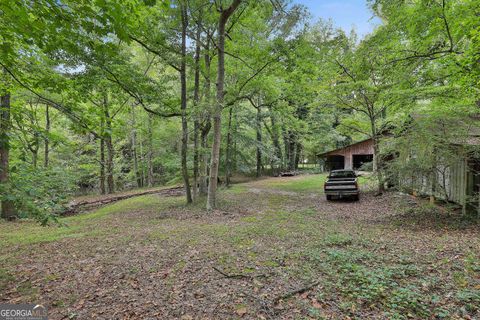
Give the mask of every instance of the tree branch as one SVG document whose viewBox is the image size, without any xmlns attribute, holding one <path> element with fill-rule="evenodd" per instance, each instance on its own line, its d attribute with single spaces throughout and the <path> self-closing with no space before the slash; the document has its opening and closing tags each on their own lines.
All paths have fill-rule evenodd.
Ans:
<svg viewBox="0 0 480 320">
<path fill-rule="evenodd" d="M 269 61 L 266 63 L 251 76 L 241 85 L 238 91 L 240 93 L 247 84 L 252 80 L 259 74 L 269 65 L 272 63 L 277 61 L 278 57 L 275 59 L 273 59 Z"/>
<path fill-rule="evenodd" d="M 19 85 L 39 98 L 42 102 L 50 104 L 53 107 L 63 113 L 71 120 L 75 123 L 79 124 L 82 128 L 86 130 L 92 134 L 97 138 L 100 136 L 84 122 L 86 121 L 80 116 L 67 107 L 60 104 L 50 99 L 45 97 L 31 88 L 17 77 L 16 77 L 14 73 L 2 63 L 0 61 L 0 64 L 7 72 Z"/>
<path fill-rule="evenodd" d="M 103 70 L 113 77 L 113 79 L 107 76 L 107 80 L 108 80 L 115 83 L 123 90 L 140 104 L 144 110 L 152 114 L 162 117 L 167 118 L 172 117 L 181 116 L 181 113 L 176 112 L 172 113 L 168 113 L 166 114 L 158 112 L 145 105 L 142 98 L 129 89 L 126 85 L 121 82 L 116 75 L 105 67 L 103 67 Z"/>
<path fill-rule="evenodd" d="M 164 54 L 161 52 L 147 45 L 146 43 L 139 39 L 131 35 L 129 35 L 129 38 L 140 45 L 141 46 L 148 51 L 156 55 L 162 59 L 164 61 L 171 67 L 177 71 L 180 72 L 180 68 L 165 59 Z"/>
</svg>

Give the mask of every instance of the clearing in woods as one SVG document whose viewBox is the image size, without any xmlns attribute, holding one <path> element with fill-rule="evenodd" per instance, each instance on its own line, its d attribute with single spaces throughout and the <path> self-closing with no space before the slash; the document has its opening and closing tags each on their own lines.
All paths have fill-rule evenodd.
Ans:
<svg viewBox="0 0 480 320">
<path fill-rule="evenodd" d="M 327 202 L 322 193 L 323 175 L 305 175 L 288 178 L 272 178 L 240 184 L 219 193 L 220 209 L 211 213 L 206 213 L 204 203 L 186 207 L 182 196 L 147 195 L 116 202 L 93 212 L 60 219 L 64 226 L 42 227 L 33 222 L 0 223 L 0 303 L 42 303 L 48 307 L 51 319 L 77 318 L 82 319 L 219 319 L 244 318 L 259 319 L 416 318 L 475 318 L 479 316 L 480 296 L 480 244 L 477 225 L 465 223 L 434 208 L 419 204 L 410 197 L 391 194 L 377 197 L 365 192 L 359 202 L 341 201 Z"/>
</svg>

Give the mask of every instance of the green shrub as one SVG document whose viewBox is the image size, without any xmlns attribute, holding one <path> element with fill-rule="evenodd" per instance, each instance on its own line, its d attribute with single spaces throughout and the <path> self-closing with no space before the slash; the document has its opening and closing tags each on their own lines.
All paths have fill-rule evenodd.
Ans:
<svg viewBox="0 0 480 320">
<path fill-rule="evenodd" d="M 34 218 L 44 226 L 51 220 L 56 220 L 56 217 L 64 210 L 66 205 L 76 189 L 76 178 L 74 172 L 68 168 L 60 169 L 49 169 L 41 168 L 35 169 L 23 163 L 12 168 L 9 184 L 0 185 L 0 199 L 12 201 L 18 213 L 18 218 Z"/>
</svg>

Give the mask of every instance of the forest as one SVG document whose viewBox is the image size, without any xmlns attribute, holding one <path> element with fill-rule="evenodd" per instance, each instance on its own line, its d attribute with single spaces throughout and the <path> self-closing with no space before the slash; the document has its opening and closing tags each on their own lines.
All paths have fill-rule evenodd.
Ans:
<svg viewBox="0 0 480 320">
<path fill-rule="evenodd" d="M 2 3 L 2 83 L 1 170 L 2 218 L 34 217 L 45 223 L 60 212 L 72 195 L 95 193 L 108 194 L 120 190 L 175 183 L 184 184 L 187 203 L 208 195 L 207 208 L 214 208 L 217 183 L 228 186 L 234 174 L 261 176 L 297 169 L 300 163 L 316 164 L 318 153 L 367 137 L 372 137 L 380 155 L 382 133 L 387 130 L 400 136 L 412 115 L 424 115 L 430 123 L 436 119 L 461 118 L 478 113 L 478 3 L 474 1 L 421 1 L 406 5 L 401 1 L 370 1 L 371 11 L 384 22 L 373 33 L 360 41 L 353 30 L 348 34 L 335 26 L 333 21 L 311 21 L 306 7 L 286 1 L 221 2 L 201 1 L 46 1 L 7 1 Z M 416 144 L 440 149 L 446 135 L 467 135 L 459 132 L 431 132 L 422 139 L 414 139 Z M 396 171 L 409 169 L 392 165 Z"/>
<path fill-rule="evenodd" d="M 379 23 L 366 35 L 338 27 L 335 20 L 317 18 L 298 0 L 0 0 L 0 189 L 1 219 L 0 302 L 44 301 L 54 318 L 183 318 L 303 318 L 307 319 L 368 318 L 436 318 L 475 319 L 480 313 L 480 244 L 478 240 L 480 176 L 480 6 L 479 0 L 366 0 L 365 5 Z M 105 259 L 90 264 L 91 284 L 115 275 L 123 269 L 132 271 L 117 278 L 143 286 L 145 274 L 167 280 L 175 275 L 173 287 L 153 287 L 147 290 L 151 296 L 159 290 L 181 291 L 187 296 L 160 300 L 159 314 L 130 303 L 130 309 L 111 311 L 105 290 L 120 282 L 98 284 L 102 291 L 77 293 L 60 279 L 73 281 L 85 261 L 95 258 L 102 251 Z M 374 153 L 372 162 L 361 165 L 366 193 L 359 204 L 316 202 L 315 197 L 322 193 L 328 163 L 321 155 L 370 138 Z M 240 295 L 236 284 L 224 290 L 232 296 L 219 296 L 219 287 L 177 287 L 201 282 L 201 273 L 189 278 L 194 259 L 204 262 L 205 281 L 220 275 L 227 282 L 243 280 L 252 291 Z M 398 248 L 386 249 L 389 260 L 363 265 L 373 253 L 395 242 L 396 232 L 400 232 Z M 112 204 L 79 214 L 73 205 L 86 199 L 99 199 Z M 166 268 L 147 264 L 156 254 L 145 242 L 162 245 Z M 112 251 L 117 240 L 139 258 L 137 266 Z M 48 262 L 48 258 L 69 252 L 77 255 L 68 266 Z M 438 287 L 424 278 L 427 264 L 439 266 Z M 109 254 L 113 268 L 109 276 L 99 269 Z M 272 273 L 277 275 L 270 283 L 275 289 L 256 288 L 259 281 L 270 281 Z M 215 253 L 216 242 L 225 244 L 226 253 Z M 380 218 L 388 227 L 367 228 Z M 395 215 L 396 209 L 413 214 L 415 218 Z M 365 242 L 374 243 L 376 248 L 361 249 Z M 278 249 L 277 256 L 270 256 L 269 245 Z M 408 254 L 421 254 L 420 265 Z M 258 236 L 266 242 L 255 250 Z M 306 253 L 284 252 L 302 247 Z M 256 265 L 238 266 L 240 259 Z M 206 300 L 202 310 L 194 299 Z M 188 256 L 176 257 L 175 247 Z M 327 280 L 319 289 L 319 274 Z M 312 290 L 327 291 L 312 298 Z M 399 230 L 399 226 L 428 229 Z M 30 282 L 28 291 L 17 283 Z M 278 283 L 287 276 L 298 280 Z M 318 224 L 325 233 L 310 228 Z M 461 194 L 452 185 L 463 185 Z M 35 258 L 19 262 L 31 253 Z M 92 294 L 102 301 L 95 305 Z M 331 249 L 319 249 L 320 242 Z M 333 289 L 341 284 L 342 293 Z M 293 304 L 281 305 L 292 298 Z"/>
</svg>

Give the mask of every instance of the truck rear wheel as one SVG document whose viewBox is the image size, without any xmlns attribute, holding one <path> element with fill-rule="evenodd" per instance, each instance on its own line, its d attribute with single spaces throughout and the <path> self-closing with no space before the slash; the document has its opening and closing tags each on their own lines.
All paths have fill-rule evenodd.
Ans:
<svg viewBox="0 0 480 320">
<path fill-rule="evenodd" d="M 359 195 L 354 195 L 353 198 L 354 201 L 359 201 Z"/>
<path fill-rule="evenodd" d="M 326 195 L 326 200 L 328 201 L 332 200 L 332 196 L 330 195 Z"/>
</svg>

